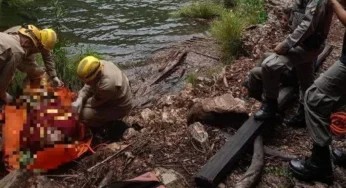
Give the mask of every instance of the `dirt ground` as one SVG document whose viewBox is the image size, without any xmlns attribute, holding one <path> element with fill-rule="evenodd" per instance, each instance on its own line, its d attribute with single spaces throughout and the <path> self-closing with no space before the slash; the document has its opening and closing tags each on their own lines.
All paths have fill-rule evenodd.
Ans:
<svg viewBox="0 0 346 188">
<path fill-rule="evenodd" d="M 201 151 L 192 143 L 187 130 L 186 114 L 196 99 L 218 96 L 229 92 L 235 97 L 245 100 L 249 115 L 259 107 L 259 103 L 251 99 L 246 99 L 246 89 L 241 86 L 249 71 L 265 51 L 271 51 L 277 42 L 281 42 L 289 31 L 287 27 L 282 27 L 284 22 L 282 10 L 276 7 L 278 3 L 268 2 L 268 8 L 270 10 L 269 19 L 265 24 L 249 28 L 244 37 L 244 44 L 250 55 L 239 57 L 230 65 L 224 67 L 225 73 L 221 74 L 222 66 L 218 71 L 197 76 L 193 84 L 187 83 L 183 90 L 174 94 L 164 95 L 148 109 L 136 108 L 125 121 L 133 125 L 138 132 L 132 138 L 116 143 L 128 147 L 111 160 L 95 168 L 89 173 L 88 169 L 116 152 L 100 146 L 95 155 L 87 156 L 71 165 L 68 171 L 63 172 L 63 176 L 51 178 L 68 187 L 97 187 L 106 174 L 110 172 L 114 180 L 121 180 L 133 178 L 158 167 L 173 169 L 182 175 L 184 187 L 195 187 L 193 175 L 222 147 L 228 137 L 225 133 L 232 134 L 236 133 L 236 128 L 231 126 L 226 127 L 205 125 L 209 136 L 210 147 L 208 151 Z M 305 128 L 293 128 L 278 124 L 273 124 L 265 129 L 263 136 L 265 145 L 285 152 L 304 157 L 310 155 L 311 142 Z M 304 187 L 319 188 L 328 186 L 320 183 L 310 183 L 298 181 L 290 175 L 287 169 L 288 162 L 278 158 L 266 156 L 264 172 L 258 187 Z M 338 20 L 334 19 L 328 42 L 334 46 L 334 50 L 323 65 L 320 72 L 322 72 L 335 62 L 340 55 L 341 51 L 344 28 Z M 250 165 L 251 157 L 250 151 L 235 167 L 230 175 L 225 178 L 222 183 L 224 187 L 233 187 Z M 346 170 L 336 166 L 336 181 L 333 187 L 346 187 Z M 288 119 L 297 106 L 296 102 L 281 115 Z M 346 141 L 340 137 L 332 145 L 336 147 L 345 149 Z M 229 87 L 225 86 L 222 76 L 226 76 Z M 289 0 L 284 2 L 289 5 Z M 209 38 L 205 40 L 214 40 Z"/>
</svg>

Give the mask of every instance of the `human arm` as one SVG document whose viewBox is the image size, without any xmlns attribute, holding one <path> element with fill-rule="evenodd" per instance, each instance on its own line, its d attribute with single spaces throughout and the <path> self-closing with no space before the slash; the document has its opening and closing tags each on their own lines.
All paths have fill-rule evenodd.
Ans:
<svg viewBox="0 0 346 188">
<path fill-rule="evenodd" d="M 71 104 L 73 110 L 77 113 L 79 113 L 81 108 L 82 107 L 84 102 L 92 95 L 91 87 L 90 86 L 85 84 L 82 89 L 78 92 L 78 96 L 76 100 Z"/>
<path fill-rule="evenodd" d="M 337 0 L 330 0 L 330 2 L 332 6 L 333 10 L 342 24 L 345 26 L 346 26 L 346 13 L 345 9 L 344 9 L 342 4 L 346 5 L 346 0 L 339 0 L 342 2 L 340 2 Z"/>
<path fill-rule="evenodd" d="M 112 98 L 117 96 L 114 96 L 114 93 L 110 87 L 107 83 L 103 83 L 105 84 L 101 84 L 95 92 L 93 96 L 87 99 L 86 103 L 88 104 L 92 107 L 96 107 L 101 105 L 105 103 L 111 99 Z"/>
<path fill-rule="evenodd" d="M 49 51 L 44 49 L 41 52 L 41 54 L 43 59 L 47 74 L 48 74 L 51 79 L 53 87 L 59 87 L 63 85 L 62 81 L 57 77 L 57 75 L 55 67 L 55 63 L 53 58 L 53 54 Z"/>
<path fill-rule="evenodd" d="M 325 4 L 319 4 L 320 1 L 318 1 L 310 0 L 305 10 L 305 12 L 304 17 L 302 21 L 292 33 L 282 42 L 278 44 L 274 50 L 277 54 L 284 54 L 288 52 L 292 47 L 295 47 L 302 43 L 302 42 L 314 33 L 319 22 L 324 14 L 322 14 L 325 7 Z"/>
</svg>

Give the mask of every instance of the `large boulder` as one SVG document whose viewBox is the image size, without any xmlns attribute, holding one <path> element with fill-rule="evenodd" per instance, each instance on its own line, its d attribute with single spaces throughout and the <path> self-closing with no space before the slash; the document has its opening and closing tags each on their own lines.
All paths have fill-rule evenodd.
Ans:
<svg viewBox="0 0 346 188">
<path fill-rule="evenodd" d="M 245 102 L 237 98 L 235 98 L 230 94 L 224 94 L 224 95 L 206 99 L 198 100 L 196 102 L 190 109 L 187 115 L 188 124 L 191 124 L 195 122 L 201 122 L 209 124 L 225 124 L 235 126 L 244 122 L 249 116 L 245 107 Z"/>
</svg>

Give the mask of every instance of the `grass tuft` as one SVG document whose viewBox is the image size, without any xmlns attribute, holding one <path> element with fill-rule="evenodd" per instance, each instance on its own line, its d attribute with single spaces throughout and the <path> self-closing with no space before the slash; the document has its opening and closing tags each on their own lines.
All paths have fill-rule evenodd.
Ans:
<svg viewBox="0 0 346 188">
<path fill-rule="evenodd" d="M 242 47 L 242 35 L 245 28 L 249 26 L 254 24 L 263 23 L 267 19 L 267 15 L 264 6 L 264 0 L 236 0 L 236 6 L 231 10 L 223 13 L 222 16 L 211 24 L 211 33 L 222 46 L 224 53 L 225 60 L 228 64 L 232 61 L 232 57 L 237 56 L 243 53 L 245 51 Z"/>
</svg>

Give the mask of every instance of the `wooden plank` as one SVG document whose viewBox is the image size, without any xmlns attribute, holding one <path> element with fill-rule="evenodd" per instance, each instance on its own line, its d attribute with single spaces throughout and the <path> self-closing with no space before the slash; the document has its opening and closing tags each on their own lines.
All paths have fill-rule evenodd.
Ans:
<svg viewBox="0 0 346 188">
<path fill-rule="evenodd" d="M 228 140 L 225 144 L 200 170 L 195 177 L 195 181 L 199 186 L 204 187 L 215 187 L 220 180 L 228 173 L 230 169 L 244 152 L 248 145 L 252 143 L 253 141 L 258 135 L 265 124 L 265 121 L 256 121 L 252 116 L 243 124 L 232 138 Z M 278 101 L 279 103 L 279 108 L 282 109 L 293 97 L 294 89 L 291 87 L 281 88 Z"/>
</svg>

